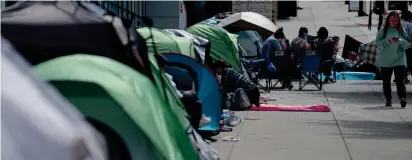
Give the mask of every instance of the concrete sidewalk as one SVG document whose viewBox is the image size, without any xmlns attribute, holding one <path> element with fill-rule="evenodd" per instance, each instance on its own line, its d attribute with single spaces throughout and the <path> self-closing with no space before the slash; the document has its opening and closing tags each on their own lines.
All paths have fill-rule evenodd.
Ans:
<svg viewBox="0 0 412 160">
<path fill-rule="evenodd" d="M 236 112 L 242 119 L 242 124 L 234 128 L 233 132 L 222 133 L 215 137 L 218 141 L 211 145 L 220 153 L 221 159 L 240 160 L 258 159 L 263 160 L 352 160 L 410 160 L 412 156 L 412 105 L 408 105 L 406 109 L 399 109 L 399 102 L 395 100 L 393 109 L 383 108 L 384 104 L 381 81 L 346 81 L 344 84 L 340 82 L 325 85 L 323 91 L 314 91 L 314 86 L 309 84 L 304 90 L 312 91 L 297 91 L 296 87 L 291 91 L 275 91 L 261 94 L 271 99 L 276 99 L 276 101 L 267 101 L 274 104 L 293 104 L 298 105 L 325 104 L 331 106 L 332 112 L 326 113 L 292 112 Z M 344 2 L 299 2 L 299 6 L 304 9 L 299 11 L 299 16 L 293 19 L 277 22 L 277 26 L 283 26 L 289 39 L 295 38 L 299 27 L 304 26 L 308 27 L 310 33 L 315 33 L 320 26 L 328 27 L 330 33 L 342 37 L 340 45 L 343 45 L 345 34 L 358 35 L 360 41 L 374 40 L 375 26 L 372 31 L 368 31 L 366 26 L 362 27 L 357 24 L 362 23 L 367 24 L 367 17 L 356 17 L 356 13 L 348 13 Z M 219 139 L 226 136 L 232 136 L 240 138 L 240 142 L 224 142 Z M 412 85 L 407 85 L 408 97 L 412 96 Z M 393 92 L 394 101 L 397 96 L 395 92 Z M 397 87 L 393 86 L 394 91 Z"/>
<path fill-rule="evenodd" d="M 343 4 L 345 2 L 338 2 L 330 1 L 322 2 L 307 1 L 303 2 L 299 2 L 299 6 L 304 9 L 298 11 L 298 17 L 292 17 L 287 20 L 278 20 L 275 24 L 279 27 L 283 27 L 286 37 L 291 40 L 296 37 L 297 37 L 299 28 L 303 26 L 307 27 L 309 31 L 309 34 L 316 36 L 317 30 L 321 27 L 325 27 L 329 30 L 329 35 L 335 35 L 341 38 L 340 42 L 340 46 L 343 47 L 344 43 L 344 39 L 347 34 L 353 37 L 362 42 L 367 42 L 371 40 L 375 39 L 377 30 L 378 16 L 374 14 L 372 16 L 372 26 L 370 31 L 367 26 L 368 22 L 368 17 L 357 17 L 357 12 L 348 12 L 348 6 Z"/>
</svg>

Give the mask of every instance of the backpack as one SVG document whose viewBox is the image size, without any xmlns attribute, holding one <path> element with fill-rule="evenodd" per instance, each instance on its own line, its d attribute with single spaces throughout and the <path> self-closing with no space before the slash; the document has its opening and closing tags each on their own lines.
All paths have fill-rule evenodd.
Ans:
<svg viewBox="0 0 412 160">
<path fill-rule="evenodd" d="M 232 102 L 230 106 L 230 110 L 244 110 L 248 109 L 251 105 L 251 104 L 245 92 L 242 88 L 237 88 L 234 93 L 232 98 Z"/>
</svg>

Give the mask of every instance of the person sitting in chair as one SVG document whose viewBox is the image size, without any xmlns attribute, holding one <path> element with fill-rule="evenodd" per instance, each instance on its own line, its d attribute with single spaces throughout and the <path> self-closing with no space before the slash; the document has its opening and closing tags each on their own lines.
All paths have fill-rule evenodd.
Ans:
<svg viewBox="0 0 412 160">
<path fill-rule="evenodd" d="M 339 50 L 338 46 L 337 46 L 339 41 L 339 37 L 335 38 L 336 39 L 329 38 L 328 34 L 328 30 L 324 27 L 320 27 L 317 33 L 317 37 L 312 41 L 311 48 L 313 49 L 318 47 L 324 44 L 332 42 L 335 43 L 335 49 L 333 54 L 335 55 Z M 331 71 L 333 64 L 333 62 L 329 61 L 323 63 L 323 73 L 325 76 L 324 82 L 326 83 L 329 81 L 334 82 L 332 83 L 337 82 L 331 78 Z"/>
<path fill-rule="evenodd" d="M 307 39 L 308 29 L 305 27 L 301 27 L 299 30 L 298 37 L 292 40 L 291 47 L 293 51 L 294 52 L 303 51 L 309 49 L 310 49 L 310 45 L 308 44 Z"/>
<path fill-rule="evenodd" d="M 285 41 L 285 36 L 283 32 L 283 28 L 280 28 L 271 36 L 264 42 L 262 49 L 262 55 L 266 62 L 268 71 L 272 73 L 276 72 L 276 69 L 272 61 L 272 57 L 276 51 L 282 50 L 286 50 L 288 46 Z M 280 79 L 283 83 L 282 87 L 284 88 L 288 88 L 289 90 L 293 88 L 293 85 L 291 84 L 291 80 L 290 76 L 284 76 Z"/>
<path fill-rule="evenodd" d="M 231 68 L 229 68 L 227 64 L 222 60 L 220 60 L 215 62 L 216 72 L 216 73 L 221 84 L 223 89 L 223 94 L 235 92 L 234 91 L 238 88 L 242 88 L 245 92 L 251 104 L 256 106 L 260 106 L 260 92 L 256 84 L 242 75 L 242 74 L 237 72 Z"/>
</svg>

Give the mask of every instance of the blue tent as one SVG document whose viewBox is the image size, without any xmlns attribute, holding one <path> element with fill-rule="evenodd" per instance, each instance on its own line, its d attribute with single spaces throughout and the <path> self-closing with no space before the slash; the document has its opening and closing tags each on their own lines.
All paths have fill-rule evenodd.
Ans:
<svg viewBox="0 0 412 160">
<path fill-rule="evenodd" d="M 177 53 L 163 53 L 163 54 L 167 60 L 168 64 L 166 71 L 168 74 L 172 75 L 178 89 L 185 90 L 189 90 L 194 89 L 198 93 L 198 97 L 202 105 L 202 112 L 208 117 L 212 119 L 210 124 L 199 129 L 201 131 L 210 131 L 213 133 L 218 133 L 220 126 L 219 120 L 220 121 L 222 105 L 222 95 L 219 84 L 214 74 L 203 65 L 199 63 L 194 59 L 185 55 Z"/>
</svg>

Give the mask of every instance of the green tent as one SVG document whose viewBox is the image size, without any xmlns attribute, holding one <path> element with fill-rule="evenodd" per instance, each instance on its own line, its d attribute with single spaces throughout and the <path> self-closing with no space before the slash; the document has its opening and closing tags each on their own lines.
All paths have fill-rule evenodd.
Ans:
<svg viewBox="0 0 412 160">
<path fill-rule="evenodd" d="M 152 28 L 153 39 L 151 38 L 150 33 L 150 29 L 146 27 L 137 29 L 137 30 L 142 37 L 146 39 L 146 43 L 148 47 L 149 56 L 149 60 L 151 63 L 152 71 L 158 91 L 161 93 L 165 100 L 169 102 L 169 104 L 172 108 L 172 109 L 179 119 L 184 129 L 185 128 L 191 127 L 189 120 L 187 119 L 189 116 L 186 111 L 182 103 L 178 97 L 177 97 L 175 88 L 172 85 L 169 80 L 164 73 L 164 70 L 160 68 L 154 55 L 154 48 L 152 42 L 155 42 L 157 54 L 170 52 L 181 53 L 184 48 L 187 50 L 191 50 L 195 48 L 193 46 L 193 42 L 187 44 L 189 38 L 179 37 L 171 35 L 157 29 Z M 189 57 L 195 58 L 194 50 L 192 55 L 194 55 Z M 180 42 L 185 41 L 185 44 Z"/>
<path fill-rule="evenodd" d="M 225 62 L 231 65 L 236 71 L 241 72 L 241 64 L 238 52 L 237 43 L 237 35 L 231 34 L 223 29 L 214 26 L 202 24 L 196 24 L 186 29 L 186 31 L 190 33 L 198 36 L 207 37 L 210 39 L 211 45 L 211 56 L 214 62 L 215 61 L 221 59 L 225 60 Z"/>
<path fill-rule="evenodd" d="M 153 41 L 151 37 L 149 28 L 145 27 L 146 28 L 139 28 L 137 31 L 146 39 L 146 43 L 148 47 L 148 51 L 149 53 L 148 58 L 151 63 L 151 68 L 155 82 L 154 82 L 158 90 L 162 95 L 164 99 L 168 102 L 172 109 L 179 119 L 180 122 L 184 128 L 192 127 L 188 119 L 189 116 L 186 111 L 182 103 L 178 97 L 177 97 L 175 88 L 172 85 L 169 80 L 164 73 L 164 70 L 159 67 L 156 59 L 154 55 L 154 48 L 152 43 Z M 174 38 L 178 39 L 183 40 L 188 38 L 179 37 L 171 35 L 157 29 L 152 28 L 152 32 L 154 41 L 156 46 L 157 54 L 171 52 L 179 53 L 183 53 L 177 48 L 184 48 L 185 44 L 189 43 L 182 43 L 181 47 L 177 44 L 179 40 L 174 42 Z M 186 47 L 189 46 L 193 49 L 192 42 L 191 45 L 186 45 Z M 194 50 L 193 53 L 194 56 Z"/>
<path fill-rule="evenodd" d="M 110 59 L 102 57 L 90 55 L 73 55 L 58 58 L 42 63 L 36 66 L 36 70 L 43 78 L 54 82 L 57 88 L 76 106 L 87 116 L 102 122 L 117 132 L 125 142 L 132 159 L 142 159 L 142 155 L 148 155 L 154 154 L 155 159 L 164 159 L 185 160 L 198 159 L 198 156 L 177 117 L 172 111 L 170 106 L 162 100 L 161 96 L 154 85 L 148 78 L 129 67 Z M 146 147 L 145 151 L 139 150 Z M 147 139 L 142 139 L 142 137 L 147 137 Z"/>
<path fill-rule="evenodd" d="M 144 27 L 145 28 L 138 28 L 137 31 L 143 38 L 147 39 L 146 43 L 148 47 L 148 51 L 150 54 L 154 54 L 154 50 L 153 43 L 156 47 L 157 54 L 158 53 L 165 53 L 169 52 L 180 53 L 188 56 L 194 58 L 196 58 L 195 50 L 194 49 L 193 39 L 191 38 L 184 37 L 180 37 L 168 34 L 164 31 L 153 28 Z M 154 39 L 150 38 L 152 33 L 153 38 Z"/>
</svg>

